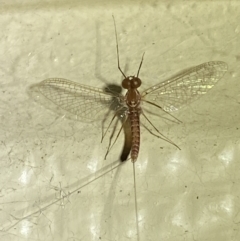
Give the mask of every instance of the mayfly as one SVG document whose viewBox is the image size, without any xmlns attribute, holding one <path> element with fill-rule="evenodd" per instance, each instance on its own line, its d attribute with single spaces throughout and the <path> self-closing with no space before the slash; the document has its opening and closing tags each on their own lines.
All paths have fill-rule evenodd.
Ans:
<svg viewBox="0 0 240 241">
<path fill-rule="evenodd" d="M 227 70 L 227 63 L 220 61 L 215 61 L 207 62 L 189 69 L 181 73 L 174 77 L 153 86 L 145 90 L 141 94 L 138 90 L 142 83 L 139 77 L 140 72 L 145 54 L 143 54 L 136 76 L 126 76 L 120 67 L 120 63 L 118 41 L 115 21 L 114 21 L 116 41 L 117 59 L 118 68 L 124 78 L 122 81 L 122 88 L 127 90 L 125 96 L 120 93 L 116 93 L 110 89 L 105 90 L 80 84 L 69 80 L 58 78 L 53 78 L 47 79 L 38 84 L 39 91 L 48 99 L 61 108 L 75 115 L 81 119 L 87 119 L 92 121 L 97 120 L 103 120 L 109 112 L 113 110 L 114 114 L 110 124 L 111 124 L 115 117 L 121 115 L 122 119 L 122 129 L 125 123 L 129 120 L 131 133 L 131 158 L 132 162 L 136 161 L 138 157 L 140 145 L 140 115 L 142 115 L 146 120 L 158 133 L 158 137 L 178 147 L 172 142 L 158 131 L 158 130 L 150 121 L 145 114 L 143 108 L 142 103 L 146 103 L 157 108 L 171 116 L 170 112 L 175 111 L 184 105 L 191 102 L 202 95 L 207 93 L 223 76 Z"/>
</svg>

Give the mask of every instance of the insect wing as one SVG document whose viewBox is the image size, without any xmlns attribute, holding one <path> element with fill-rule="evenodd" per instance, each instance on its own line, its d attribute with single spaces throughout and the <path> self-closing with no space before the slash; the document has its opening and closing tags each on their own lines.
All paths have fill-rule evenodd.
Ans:
<svg viewBox="0 0 240 241">
<path fill-rule="evenodd" d="M 115 94 L 110 91 L 105 91 L 101 89 L 84 85 L 79 84 L 75 82 L 64 79 L 58 78 L 50 78 L 52 79 L 47 79 L 38 84 L 38 89 L 40 93 L 56 105 L 61 108 L 72 114 L 77 116 L 80 120 L 91 121 L 99 120 L 100 121 L 104 120 L 108 115 L 110 111 L 115 111 L 121 107 L 122 97 L 120 94 Z"/>
<path fill-rule="evenodd" d="M 207 92 L 209 90 L 221 79 L 227 70 L 227 65 L 225 62 L 217 61 L 213 61 L 211 62 L 207 62 L 192 68 L 182 73 L 159 84 L 153 86 L 142 93 L 142 99 L 152 102 L 162 107 L 166 111 L 175 111 L 177 110 L 186 104 L 188 104 Z"/>
</svg>

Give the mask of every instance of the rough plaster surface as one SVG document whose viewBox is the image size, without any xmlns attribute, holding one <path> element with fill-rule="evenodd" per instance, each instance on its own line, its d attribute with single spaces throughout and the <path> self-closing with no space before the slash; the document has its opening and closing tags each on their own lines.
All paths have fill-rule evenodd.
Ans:
<svg viewBox="0 0 240 241">
<path fill-rule="evenodd" d="M 213 241 L 240 240 L 240 178 L 239 106 L 240 98 L 239 64 L 240 60 L 239 41 L 240 4 L 236 1 L 128 1 L 118 4 L 113 2 L 61 1 L 49 2 L 24 1 L 20 4 L 2 1 L 0 20 L 1 31 L 0 46 L 0 233 L 0 240 L 69 240 L 116 240 Z M 115 16 L 119 38 L 121 63 L 127 74 L 135 74 L 144 51 L 145 57 L 140 76 L 143 82 L 143 88 L 149 87 L 186 68 L 213 60 L 225 61 L 230 67 L 223 79 L 205 96 L 174 114 L 183 124 L 167 124 L 161 119 L 154 120 L 159 130 L 180 146 L 182 151 L 150 135 L 147 131 L 142 131 L 140 154 L 135 166 L 136 170 L 139 238 L 137 233 L 135 214 L 132 165 L 130 161 L 91 183 L 88 182 L 105 172 L 108 165 L 116 162 L 120 154 L 123 140 L 121 136 L 105 161 L 104 157 L 108 143 L 108 136 L 101 145 L 101 133 L 97 125 L 75 121 L 57 113 L 38 103 L 37 96 L 31 96 L 28 92 L 29 86 L 49 77 L 62 77 L 84 84 L 101 87 L 109 83 L 121 84 L 121 75 L 117 69 L 114 30 L 111 14 Z"/>
</svg>

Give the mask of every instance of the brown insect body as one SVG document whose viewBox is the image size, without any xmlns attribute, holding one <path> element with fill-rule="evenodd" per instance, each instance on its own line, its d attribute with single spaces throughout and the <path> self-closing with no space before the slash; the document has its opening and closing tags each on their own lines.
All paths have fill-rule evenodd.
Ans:
<svg viewBox="0 0 240 241">
<path fill-rule="evenodd" d="M 132 138 L 131 153 L 131 157 L 132 163 L 136 161 L 138 156 L 140 145 L 140 115 L 142 111 L 141 108 L 140 104 L 141 100 L 141 96 L 138 90 L 137 89 L 141 84 L 141 80 L 137 77 L 133 76 L 129 76 L 122 81 L 122 87 L 128 90 L 125 96 L 125 102 L 128 108 L 127 115 L 128 116 L 130 121 Z"/>
</svg>

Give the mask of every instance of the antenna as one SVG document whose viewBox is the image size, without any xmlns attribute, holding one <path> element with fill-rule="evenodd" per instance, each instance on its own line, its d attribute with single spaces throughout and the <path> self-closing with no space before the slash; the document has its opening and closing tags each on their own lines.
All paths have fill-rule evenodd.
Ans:
<svg viewBox="0 0 240 241">
<path fill-rule="evenodd" d="M 145 51 L 142 56 L 142 58 L 138 69 L 137 76 L 138 78 L 140 71 L 143 61 L 145 53 Z"/>
<path fill-rule="evenodd" d="M 115 30 L 116 44 L 117 56 L 118 64 L 118 68 L 120 72 L 121 72 L 125 79 L 126 78 L 127 78 L 123 71 L 122 70 L 120 66 L 119 54 L 118 41 L 117 32 L 115 20 L 114 15 L 112 15 L 114 23 Z"/>
</svg>

